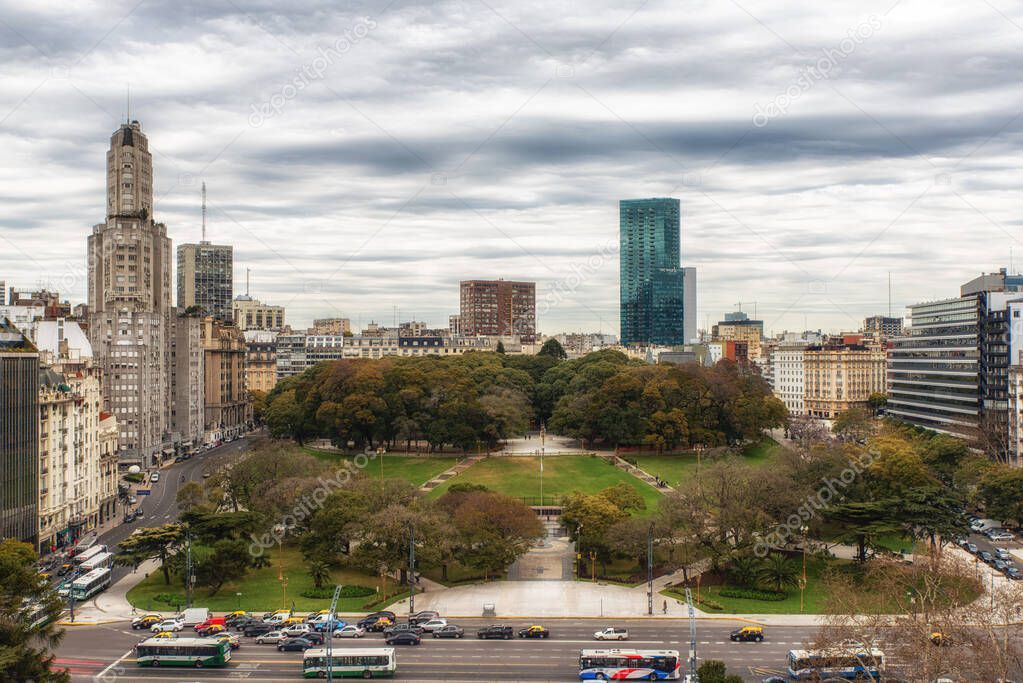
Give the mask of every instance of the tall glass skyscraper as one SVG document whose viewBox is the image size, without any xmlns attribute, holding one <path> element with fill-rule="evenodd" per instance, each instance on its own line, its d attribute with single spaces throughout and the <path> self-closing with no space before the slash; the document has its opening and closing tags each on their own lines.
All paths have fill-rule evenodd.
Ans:
<svg viewBox="0 0 1023 683">
<path fill-rule="evenodd" d="M 680 200 L 672 198 L 620 200 L 620 306 L 621 340 L 623 344 L 635 344 L 681 345 L 685 343 L 684 322 L 684 270 L 681 266 L 680 229 Z"/>
</svg>

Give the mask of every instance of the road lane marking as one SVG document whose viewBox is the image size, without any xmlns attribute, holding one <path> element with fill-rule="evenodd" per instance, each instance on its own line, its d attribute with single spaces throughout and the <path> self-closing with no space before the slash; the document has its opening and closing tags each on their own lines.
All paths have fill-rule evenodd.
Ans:
<svg viewBox="0 0 1023 683">
<path fill-rule="evenodd" d="M 122 661 L 128 661 L 126 658 L 135 650 L 132 648 L 101 671 L 94 680 L 101 681 L 105 680 L 105 678 L 108 672 Z"/>
</svg>

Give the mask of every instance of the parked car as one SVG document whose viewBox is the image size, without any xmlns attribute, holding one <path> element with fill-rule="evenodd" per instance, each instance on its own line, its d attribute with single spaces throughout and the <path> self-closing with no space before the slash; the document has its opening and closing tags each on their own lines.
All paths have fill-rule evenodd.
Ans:
<svg viewBox="0 0 1023 683">
<path fill-rule="evenodd" d="M 993 560 L 993 556 L 987 551 L 978 551 L 977 556 L 982 562 L 989 563 Z"/>
<path fill-rule="evenodd" d="M 624 628 L 608 627 L 593 634 L 596 640 L 614 640 L 621 641 L 628 640 L 629 637 L 628 630 Z"/>
<path fill-rule="evenodd" d="M 432 630 L 431 634 L 433 638 L 452 638 L 461 639 L 464 635 L 464 629 L 459 626 L 451 624 L 446 624 L 445 626 Z"/>
<path fill-rule="evenodd" d="M 395 633 L 385 638 L 386 645 L 419 645 L 421 642 L 421 636 L 413 631 L 409 630 Z"/>
<path fill-rule="evenodd" d="M 998 571 L 1003 572 L 1007 569 L 1009 565 L 1003 560 L 995 558 L 992 562 L 991 566 Z"/>
<path fill-rule="evenodd" d="M 410 617 L 409 621 L 414 624 L 419 623 L 424 623 L 433 619 L 436 619 L 440 617 L 438 611 L 428 610 L 418 612 Z"/>
<path fill-rule="evenodd" d="M 518 630 L 518 638 L 533 638 L 546 639 L 551 635 L 548 629 L 541 625 L 531 625 L 531 626 Z"/>
<path fill-rule="evenodd" d="M 1023 573 L 1017 567 L 1011 566 L 1005 570 L 1005 574 L 1008 579 L 1013 580 L 1019 580 L 1023 579 Z"/>
<path fill-rule="evenodd" d="M 131 621 L 131 626 L 133 630 L 150 629 L 153 625 L 163 621 L 163 617 L 158 614 L 147 614 L 135 617 Z"/>
<path fill-rule="evenodd" d="M 280 631 L 275 630 L 263 634 L 256 637 L 255 643 L 260 645 L 265 644 L 277 644 L 287 637 Z"/>
<path fill-rule="evenodd" d="M 1003 560 L 1008 562 L 1012 560 L 1011 555 L 1007 549 L 1003 548 L 995 548 L 994 554 L 998 559 Z"/>
<path fill-rule="evenodd" d="M 304 651 L 312 647 L 313 643 L 308 639 L 300 637 L 289 638 L 282 641 L 277 644 L 278 651 Z"/>
<path fill-rule="evenodd" d="M 306 623 L 298 623 L 296 624 L 291 624 L 282 629 L 282 632 L 289 637 L 301 637 L 313 630 L 312 626 Z"/>
<path fill-rule="evenodd" d="M 511 639 L 514 635 L 514 629 L 510 626 L 494 625 L 490 625 L 477 630 L 477 639 Z"/>
<path fill-rule="evenodd" d="M 153 624 L 150 628 L 151 632 L 156 633 L 163 631 L 171 631 L 176 632 L 180 631 L 184 628 L 184 624 L 181 620 L 175 619 L 167 619 Z"/>
<path fill-rule="evenodd" d="M 990 534 L 989 537 L 992 541 L 998 542 L 1009 541 L 1014 541 L 1015 537 L 1012 533 L 1004 530 L 999 530 L 994 533 Z"/>
<path fill-rule="evenodd" d="M 764 634 L 763 627 L 757 626 L 747 626 L 734 630 L 730 633 L 730 640 L 736 642 L 762 642 L 764 639 Z"/>
<path fill-rule="evenodd" d="M 977 546 L 973 543 L 966 543 L 968 544 L 964 547 L 969 553 L 973 554 L 977 554 L 978 550 L 978 546 Z"/>
<path fill-rule="evenodd" d="M 272 632 L 276 629 L 275 625 L 263 622 L 262 621 L 246 625 L 242 630 L 242 634 L 246 637 L 263 636 Z"/>
<path fill-rule="evenodd" d="M 441 628 L 447 625 L 447 620 L 443 618 L 436 618 L 420 624 L 416 626 L 425 632 L 432 632 L 433 630 Z"/>
<path fill-rule="evenodd" d="M 338 629 L 335 630 L 332 635 L 335 638 L 360 638 L 364 636 L 366 632 L 366 630 L 356 624 L 348 624 Z"/>
<path fill-rule="evenodd" d="M 158 472 L 153 472 L 150 477 L 150 482 L 155 483 L 159 482 L 160 478 L 160 473 Z"/>
</svg>

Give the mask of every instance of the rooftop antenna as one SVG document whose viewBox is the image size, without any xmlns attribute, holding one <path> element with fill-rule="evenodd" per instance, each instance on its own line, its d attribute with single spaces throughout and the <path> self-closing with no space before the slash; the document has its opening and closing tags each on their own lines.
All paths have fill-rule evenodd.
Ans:
<svg viewBox="0 0 1023 683">
<path fill-rule="evenodd" d="M 250 279 L 250 269 L 246 267 L 246 296 L 248 297 L 250 293 L 249 289 Z"/>
<path fill-rule="evenodd" d="M 206 186 L 205 181 L 203 181 L 201 190 L 202 200 L 202 242 L 206 242 L 206 217 L 207 213 L 206 208 Z"/>
<path fill-rule="evenodd" d="M 126 122 L 130 123 L 131 119 L 130 106 L 131 106 L 130 99 L 130 83 L 126 83 Z"/>
<path fill-rule="evenodd" d="M 891 270 L 888 273 L 888 317 L 891 318 L 892 316 L 892 301 L 891 274 Z"/>
</svg>

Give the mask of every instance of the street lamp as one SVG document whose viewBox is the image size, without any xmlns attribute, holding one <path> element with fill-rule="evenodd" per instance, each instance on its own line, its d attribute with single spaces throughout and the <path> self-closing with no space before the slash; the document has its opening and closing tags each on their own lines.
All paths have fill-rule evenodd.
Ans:
<svg viewBox="0 0 1023 683">
<path fill-rule="evenodd" d="M 805 590 L 807 585 L 807 576 L 806 553 L 808 527 L 804 525 L 800 529 L 802 536 L 802 574 L 800 582 L 800 612 L 803 613 L 805 604 L 804 599 Z"/>
<path fill-rule="evenodd" d="M 543 498 L 543 460 L 545 448 L 545 425 L 541 422 L 540 429 L 541 446 L 540 455 L 540 465 L 539 469 L 540 477 L 540 502 L 541 514 L 544 503 Z"/>
</svg>

